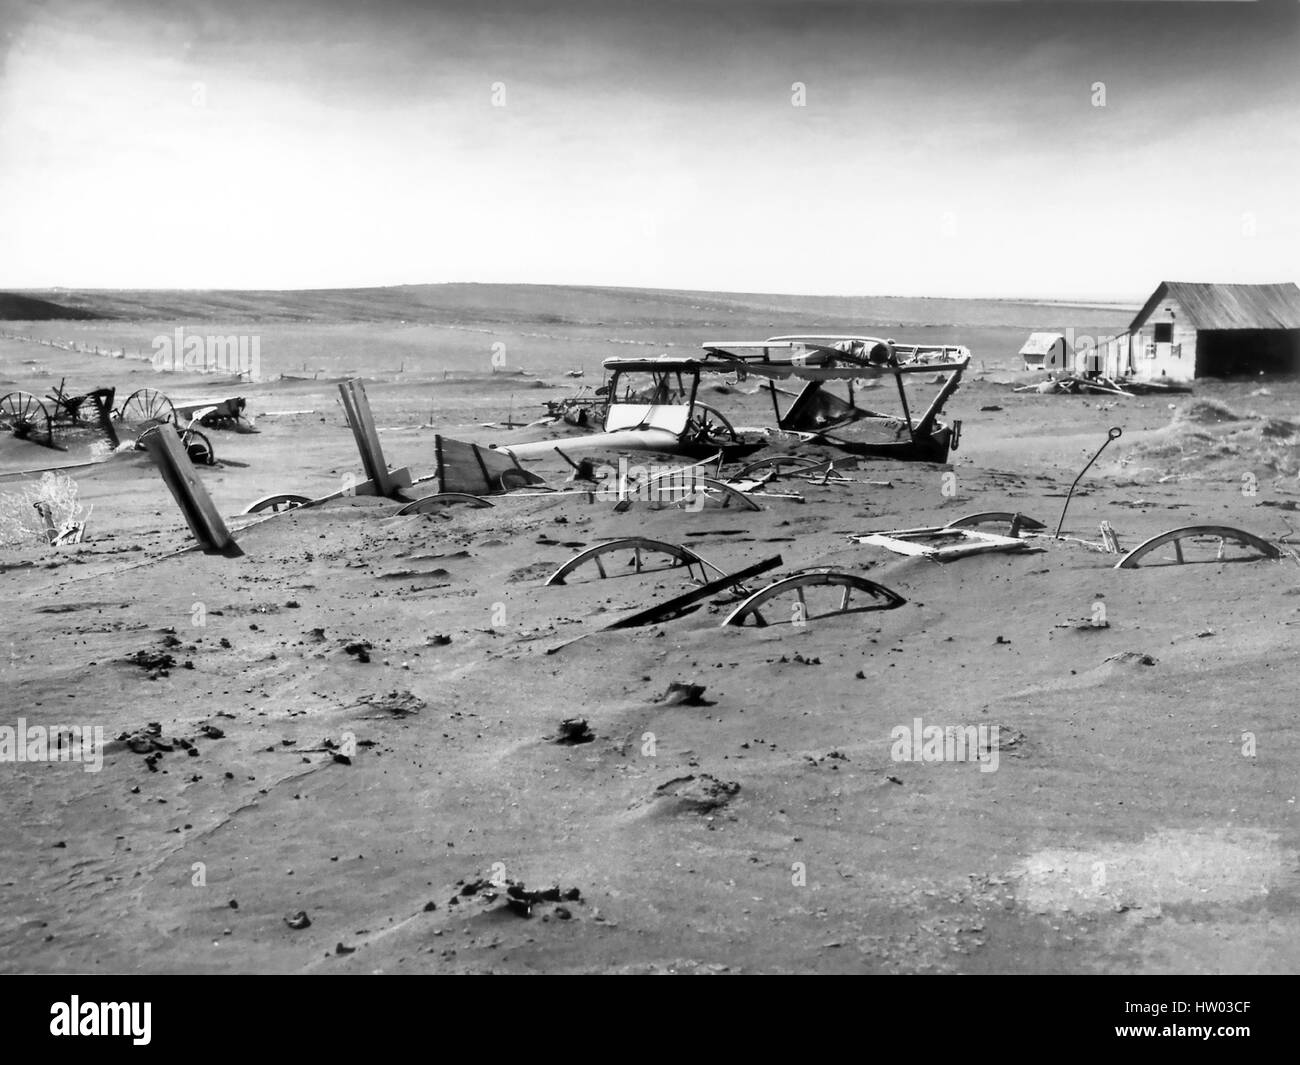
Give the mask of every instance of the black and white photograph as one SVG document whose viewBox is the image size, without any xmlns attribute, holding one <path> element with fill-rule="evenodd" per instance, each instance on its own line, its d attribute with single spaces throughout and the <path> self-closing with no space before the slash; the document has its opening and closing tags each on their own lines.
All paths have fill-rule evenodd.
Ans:
<svg viewBox="0 0 1300 1065">
<path fill-rule="evenodd" d="M 1300 4 L 1177 0 L 646 0 L 0 0 L 0 973 L 50 976 L 50 1038 L 149 1040 L 130 977 L 364 975 L 904 975 L 1153 977 L 1093 1025 L 1112 1041 L 1252 1039 L 1246 979 L 1300 973 L 1300 845 L 1296 654 L 1300 619 Z M 1161 979 L 1214 978 L 1213 1003 L 1161 992 Z M 109 1003 L 71 977 L 124 977 Z"/>
</svg>

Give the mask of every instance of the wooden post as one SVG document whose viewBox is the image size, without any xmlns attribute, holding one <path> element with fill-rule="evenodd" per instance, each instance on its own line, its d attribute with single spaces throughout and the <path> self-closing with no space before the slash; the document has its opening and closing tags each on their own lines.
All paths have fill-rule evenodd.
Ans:
<svg viewBox="0 0 1300 1065">
<path fill-rule="evenodd" d="M 231 535 L 202 483 L 199 479 L 177 433 L 168 425 L 163 425 L 145 435 L 144 441 L 151 456 L 160 469 L 165 483 L 182 511 L 193 535 L 205 551 L 222 553 L 232 557 L 244 554 Z"/>
<path fill-rule="evenodd" d="M 349 425 L 352 430 L 367 478 L 365 484 L 356 486 L 355 494 L 377 494 L 392 498 L 405 498 L 399 490 L 412 484 L 409 470 L 405 468 L 390 471 L 386 462 L 363 384 L 360 380 L 347 380 L 339 383 L 340 394 Z"/>
<path fill-rule="evenodd" d="M 1100 524 L 1100 530 L 1103 543 L 1108 553 L 1119 554 L 1123 552 L 1119 543 L 1117 535 L 1108 521 L 1103 520 Z"/>
</svg>

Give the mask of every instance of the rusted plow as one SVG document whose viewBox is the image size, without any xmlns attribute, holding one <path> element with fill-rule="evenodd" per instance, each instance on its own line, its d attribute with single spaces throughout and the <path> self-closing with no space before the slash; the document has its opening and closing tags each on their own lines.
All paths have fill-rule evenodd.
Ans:
<svg viewBox="0 0 1300 1065">
<path fill-rule="evenodd" d="M 16 391 L 0 397 L 0 430 L 44 446 L 63 449 L 57 441 L 57 435 L 88 430 L 101 432 L 115 450 L 123 438 L 134 441 L 137 449 L 144 450 L 146 435 L 161 426 L 171 424 L 180 436 L 184 450 L 195 464 L 213 465 L 215 460 L 211 441 L 198 428 L 193 418 L 187 426 L 181 425 L 175 406 L 163 392 L 150 388 L 142 388 L 130 393 L 120 406 L 114 407 L 116 390 L 112 387 L 95 389 L 83 394 L 69 394 L 64 380 L 42 400 L 30 392 Z"/>
<path fill-rule="evenodd" d="M 56 429 L 71 431 L 89 429 L 102 431 L 116 448 L 118 441 L 112 419 L 115 390 L 111 388 L 100 388 L 84 394 L 72 395 L 65 390 L 66 378 L 42 400 L 30 392 L 16 391 L 0 397 L 0 429 L 8 431 L 20 438 L 49 447 L 59 447 L 54 438 Z"/>
</svg>

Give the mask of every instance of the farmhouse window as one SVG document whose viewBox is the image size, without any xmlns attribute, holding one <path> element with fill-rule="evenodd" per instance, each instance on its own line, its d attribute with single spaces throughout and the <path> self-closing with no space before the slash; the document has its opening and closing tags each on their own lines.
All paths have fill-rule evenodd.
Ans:
<svg viewBox="0 0 1300 1065">
<path fill-rule="evenodd" d="M 1154 326 L 1154 340 L 1158 343 L 1167 343 L 1172 341 L 1172 323 L 1156 323 Z"/>
</svg>

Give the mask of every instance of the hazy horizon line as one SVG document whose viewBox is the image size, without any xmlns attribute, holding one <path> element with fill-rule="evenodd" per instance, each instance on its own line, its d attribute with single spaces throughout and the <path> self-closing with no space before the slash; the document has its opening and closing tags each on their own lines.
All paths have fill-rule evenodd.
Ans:
<svg viewBox="0 0 1300 1065">
<path fill-rule="evenodd" d="M 775 297 L 810 299 L 892 299 L 1014 303 L 1140 306 L 1151 293 L 1141 296 L 1113 295 L 1058 295 L 922 294 L 895 292 L 862 293 L 775 291 L 739 289 L 704 289 L 656 285 L 616 285 L 587 282 L 485 281 L 460 280 L 356 285 L 261 287 L 114 287 L 61 285 L 44 287 L 3 288 L 9 294 L 36 296 L 53 293 L 303 293 L 379 291 L 406 288 L 429 288 L 463 286 L 510 288 L 598 289 L 611 291 L 680 293 L 721 296 Z M 1151 291 L 1161 282 L 1169 279 L 1163 278 L 1153 283 Z M 1235 282 L 1209 282 L 1230 284 Z"/>
</svg>

